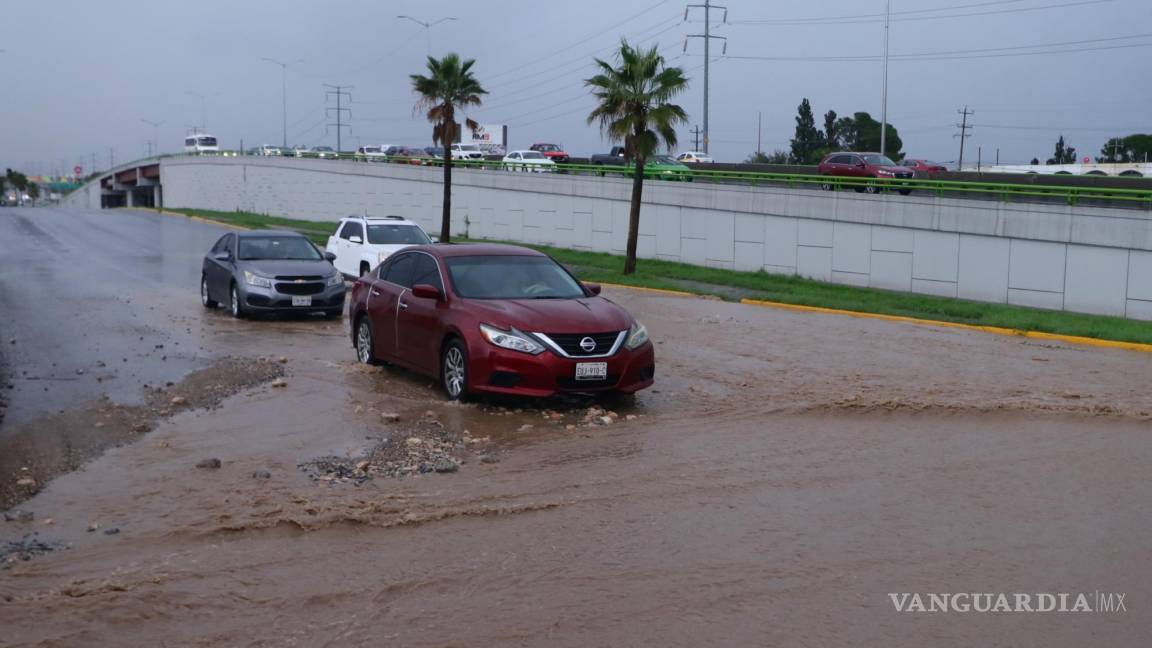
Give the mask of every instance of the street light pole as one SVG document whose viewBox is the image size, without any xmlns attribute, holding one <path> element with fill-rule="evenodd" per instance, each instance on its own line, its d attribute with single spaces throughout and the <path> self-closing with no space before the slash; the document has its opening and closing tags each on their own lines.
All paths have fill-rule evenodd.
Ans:
<svg viewBox="0 0 1152 648">
<path fill-rule="evenodd" d="M 286 71 L 289 63 L 266 57 L 262 57 L 261 60 L 274 63 L 282 68 L 282 106 L 283 140 L 282 144 L 285 149 L 287 148 L 287 120 L 286 97 Z M 299 64 L 303 60 L 298 60 L 294 62 Z"/>
<path fill-rule="evenodd" d="M 427 48 L 427 52 L 430 57 L 431 53 L 431 48 L 430 31 L 431 27 L 446 21 L 453 21 L 458 20 L 454 17 L 445 17 L 431 22 L 425 21 L 406 15 L 398 15 L 396 19 L 405 19 L 410 20 L 424 27 L 426 34 Z"/>
<path fill-rule="evenodd" d="M 200 98 L 202 111 L 200 129 L 206 132 L 206 94 L 189 90 L 185 93 Z"/>
<path fill-rule="evenodd" d="M 890 0 L 886 0 L 884 28 L 884 52 L 883 61 L 882 116 L 880 139 L 880 156 L 886 155 L 887 102 L 888 81 L 889 41 Z"/>
</svg>

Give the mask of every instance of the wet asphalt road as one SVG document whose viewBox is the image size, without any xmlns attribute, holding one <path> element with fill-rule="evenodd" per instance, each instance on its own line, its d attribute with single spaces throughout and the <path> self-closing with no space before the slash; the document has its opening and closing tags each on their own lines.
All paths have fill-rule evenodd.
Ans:
<svg viewBox="0 0 1152 648">
<path fill-rule="evenodd" d="M 201 222 L 134 211 L 39 208 L 1 208 L 0 217 L 0 357 L 6 368 L 7 415 L 0 427 L 0 436 L 17 424 L 106 394 L 117 402 L 136 402 L 144 385 L 174 381 L 211 360 L 212 351 L 199 338 L 198 328 L 172 314 L 190 312 L 186 305 L 198 302 L 198 280 L 202 256 L 225 229 Z"/>
</svg>

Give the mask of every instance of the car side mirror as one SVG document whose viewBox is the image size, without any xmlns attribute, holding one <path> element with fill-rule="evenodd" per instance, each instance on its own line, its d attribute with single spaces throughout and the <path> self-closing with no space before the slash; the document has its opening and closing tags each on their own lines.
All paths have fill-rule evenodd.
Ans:
<svg viewBox="0 0 1152 648">
<path fill-rule="evenodd" d="M 584 282 L 583 284 L 587 291 L 593 295 L 600 295 L 602 289 L 600 284 L 588 282 Z"/>
<path fill-rule="evenodd" d="M 440 300 L 442 297 L 442 293 L 437 287 L 427 284 L 416 284 L 411 288 L 413 296 L 425 299 Z"/>
<path fill-rule="evenodd" d="M 230 252 L 218 252 L 213 255 L 213 259 L 220 261 L 231 261 L 231 256 Z"/>
<path fill-rule="evenodd" d="M 348 240 L 352 243 L 358 244 L 362 244 L 363 240 L 361 236 L 357 235 L 351 235 Z"/>
<path fill-rule="evenodd" d="M 440 243 L 441 238 L 437 235 L 429 235 L 429 239 L 435 244 L 436 243 Z"/>
<path fill-rule="evenodd" d="M 327 251 L 323 252 L 323 256 L 326 261 L 330 262 L 334 261 L 337 257 L 334 253 Z"/>
<path fill-rule="evenodd" d="M 863 168 L 866 166 L 864 162 L 860 161 L 857 161 L 855 165 L 856 167 Z"/>
</svg>

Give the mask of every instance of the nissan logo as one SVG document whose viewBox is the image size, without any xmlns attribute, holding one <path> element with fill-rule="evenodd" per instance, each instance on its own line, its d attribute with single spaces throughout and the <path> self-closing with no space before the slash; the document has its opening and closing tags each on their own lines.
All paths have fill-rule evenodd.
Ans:
<svg viewBox="0 0 1152 648">
<path fill-rule="evenodd" d="M 595 340 L 590 337 L 584 337 L 579 344 L 581 349 L 585 351 L 590 353 L 596 349 L 596 344 Z"/>
</svg>

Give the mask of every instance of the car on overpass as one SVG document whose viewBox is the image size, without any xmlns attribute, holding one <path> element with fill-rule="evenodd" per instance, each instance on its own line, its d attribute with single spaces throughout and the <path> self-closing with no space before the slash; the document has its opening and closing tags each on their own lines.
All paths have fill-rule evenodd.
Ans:
<svg viewBox="0 0 1152 648">
<path fill-rule="evenodd" d="M 556 163 L 539 151 L 529 150 L 521 150 L 508 152 L 502 159 L 504 166 L 507 170 L 542 173 L 555 171 Z"/>
<path fill-rule="evenodd" d="M 884 155 L 872 152 L 839 152 L 827 154 L 818 165 L 819 175 L 859 179 L 871 178 L 886 181 L 912 180 L 916 173 L 911 169 L 900 165 Z M 884 188 L 883 183 L 862 181 L 846 183 L 857 191 L 873 194 L 878 193 Z M 903 195 L 911 194 L 912 189 L 907 186 L 898 186 L 898 192 Z M 828 191 L 836 188 L 835 182 L 823 182 L 820 186 Z"/>
<path fill-rule="evenodd" d="M 343 278 L 330 262 L 336 257 L 329 253 L 323 253 L 301 233 L 290 231 L 260 230 L 227 233 L 220 238 L 203 259 L 200 291 L 203 307 L 213 309 L 223 302 L 233 317 L 238 318 L 261 312 L 320 312 L 331 319 L 342 316 L 345 299 L 345 287 Z"/>
<path fill-rule="evenodd" d="M 563 148 L 558 145 L 550 143 L 536 143 L 529 147 L 529 150 L 541 152 L 546 157 L 556 163 L 560 164 L 567 163 L 570 159 L 570 155 L 563 150 Z"/>
<path fill-rule="evenodd" d="M 449 399 L 461 400 L 480 393 L 547 397 L 560 392 L 630 394 L 653 385 L 655 369 L 654 350 L 646 328 L 623 308 L 599 295 L 600 286 L 580 282 L 552 258 L 540 252 L 519 246 L 484 244 L 417 246 L 400 251 L 353 285 L 350 306 L 353 345 L 358 361 L 365 364 L 392 363 L 438 379 Z"/>
<path fill-rule="evenodd" d="M 919 175 L 930 177 L 938 173 L 947 172 L 948 169 L 946 165 L 928 160 L 922 159 L 914 159 L 906 158 L 900 162 L 901 166 L 911 169 Z"/>
<path fill-rule="evenodd" d="M 676 160 L 682 163 L 713 163 L 715 159 L 706 153 L 694 151 L 690 151 L 688 152 L 683 152 L 676 156 Z"/>
<path fill-rule="evenodd" d="M 281 147 L 272 145 L 265 144 L 256 149 L 256 155 L 261 156 L 281 156 L 283 155 Z"/>
<path fill-rule="evenodd" d="M 451 145 L 451 156 L 453 160 L 478 161 L 484 159 L 484 154 L 478 144 L 466 143 L 456 143 Z"/>
<path fill-rule="evenodd" d="M 375 161 L 379 162 L 386 161 L 387 157 L 382 147 L 378 146 L 361 146 L 356 149 L 355 159 L 363 161 Z"/>
<path fill-rule="evenodd" d="M 332 236 L 327 241 L 326 250 L 335 255 L 334 266 L 346 277 L 354 278 L 363 276 L 400 249 L 412 245 L 431 244 L 432 240 L 417 223 L 397 215 L 378 217 L 350 216 L 341 220 Z"/>
</svg>

